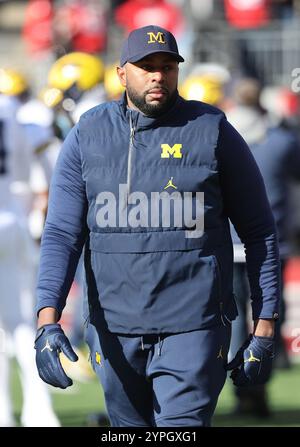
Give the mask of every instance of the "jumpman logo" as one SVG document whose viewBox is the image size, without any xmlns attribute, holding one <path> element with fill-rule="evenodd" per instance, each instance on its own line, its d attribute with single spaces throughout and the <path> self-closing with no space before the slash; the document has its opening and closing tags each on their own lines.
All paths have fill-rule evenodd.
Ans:
<svg viewBox="0 0 300 447">
<path fill-rule="evenodd" d="M 222 346 L 221 345 L 217 358 L 218 359 L 220 358 L 223 359 Z"/>
<path fill-rule="evenodd" d="M 173 189 L 177 189 L 177 188 L 173 183 L 173 177 L 171 177 L 171 178 L 168 182 L 164 189 L 166 189 L 170 187 L 175 188 Z"/>
<path fill-rule="evenodd" d="M 48 349 L 51 353 L 53 350 L 50 345 L 48 340 L 47 338 L 46 343 L 44 347 L 41 351 L 42 352 L 46 349 Z"/>
<path fill-rule="evenodd" d="M 256 362 L 254 361 L 260 362 L 260 359 L 257 358 L 253 356 L 252 350 L 249 350 L 250 354 L 250 357 L 248 359 L 244 360 L 244 363 L 251 362 Z"/>
</svg>

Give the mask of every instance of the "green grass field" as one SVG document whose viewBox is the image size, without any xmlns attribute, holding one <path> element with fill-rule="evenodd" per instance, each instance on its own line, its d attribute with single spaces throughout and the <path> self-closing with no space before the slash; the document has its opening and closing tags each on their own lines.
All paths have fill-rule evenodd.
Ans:
<svg viewBox="0 0 300 447">
<path fill-rule="evenodd" d="M 231 413 L 235 405 L 232 387 L 228 380 L 221 394 L 213 422 L 213 425 L 222 427 L 231 426 L 272 426 L 285 427 L 300 426 L 300 365 L 294 365 L 290 370 L 276 370 L 268 387 L 270 406 L 273 415 L 267 419 L 260 419 L 253 417 L 233 417 Z"/>
<path fill-rule="evenodd" d="M 270 404 L 272 411 L 272 417 L 263 420 L 255 418 L 235 417 L 231 415 L 234 405 L 234 400 L 231 386 L 228 380 L 221 394 L 216 412 L 213 421 L 213 425 L 222 427 L 229 426 L 272 426 L 285 427 L 300 426 L 300 365 L 294 365 L 291 369 L 287 370 L 276 371 L 269 386 Z M 92 413 L 99 411 L 104 410 L 104 406 L 103 395 L 96 379 L 86 383 L 75 382 L 73 387 L 52 393 L 54 406 L 58 416 L 63 426 L 87 426 L 87 416 Z M 20 383 L 18 377 L 16 368 L 14 368 L 14 374 L 12 379 L 14 407 L 17 420 L 19 420 L 22 401 Z"/>
</svg>

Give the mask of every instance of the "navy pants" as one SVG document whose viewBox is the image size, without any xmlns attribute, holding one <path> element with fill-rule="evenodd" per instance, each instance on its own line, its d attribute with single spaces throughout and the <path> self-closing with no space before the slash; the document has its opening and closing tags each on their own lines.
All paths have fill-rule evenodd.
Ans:
<svg viewBox="0 0 300 447">
<path fill-rule="evenodd" d="M 218 398 L 226 379 L 225 365 L 230 342 L 231 326 L 220 326 L 185 333 L 173 334 L 135 336 L 115 334 L 105 331 L 101 331 L 89 323 L 85 337 L 91 352 L 92 365 L 102 384 L 105 396 L 107 410 L 112 427 L 139 426 L 166 427 L 183 426 L 210 426 L 212 416 L 216 406 Z"/>
</svg>

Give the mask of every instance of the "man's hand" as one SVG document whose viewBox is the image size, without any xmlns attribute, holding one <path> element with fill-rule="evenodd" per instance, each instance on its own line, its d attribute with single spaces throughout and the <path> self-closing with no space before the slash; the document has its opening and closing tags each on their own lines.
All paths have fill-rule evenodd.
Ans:
<svg viewBox="0 0 300 447">
<path fill-rule="evenodd" d="M 68 339 L 61 328 L 60 324 L 54 323 L 56 324 L 46 324 L 40 327 L 37 332 L 35 341 L 36 357 L 36 364 L 40 378 L 45 382 L 55 387 L 64 388 L 71 386 L 73 382 L 65 373 L 62 367 L 59 357 L 59 353 L 62 351 L 70 360 L 74 362 L 78 360 L 76 353 L 74 352 Z"/>
<path fill-rule="evenodd" d="M 239 350 L 233 360 L 226 367 L 227 370 L 232 370 L 231 377 L 235 386 L 245 386 L 250 385 L 263 384 L 267 382 L 271 374 L 272 368 L 272 361 L 274 357 L 274 341 L 273 337 L 266 337 L 251 335 L 249 337 Z"/>
</svg>

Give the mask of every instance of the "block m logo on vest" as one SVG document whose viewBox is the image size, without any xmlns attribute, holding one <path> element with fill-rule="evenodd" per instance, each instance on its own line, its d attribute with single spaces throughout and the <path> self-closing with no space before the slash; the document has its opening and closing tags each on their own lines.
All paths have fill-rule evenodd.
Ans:
<svg viewBox="0 0 300 447">
<path fill-rule="evenodd" d="M 182 149 L 182 144 L 174 144 L 172 147 L 168 144 L 161 144 L 161 150 L 162 148 L 161 154 L 161 158 L 170 158 L 170 154 L 171 155 L 175 158 L 182 158 L 181 147 Z"/>
<path fill-rule="evenodd" d="M 149 37 L 149 39 L 147 43 L 149 44 L 157 42 L 161 44 L 165 44 L 166 43 L 165 38 L 163 32 L 157 32 L 156 34 L 152 32 L 148 32 L 147 34 Z"/>
</svg>

